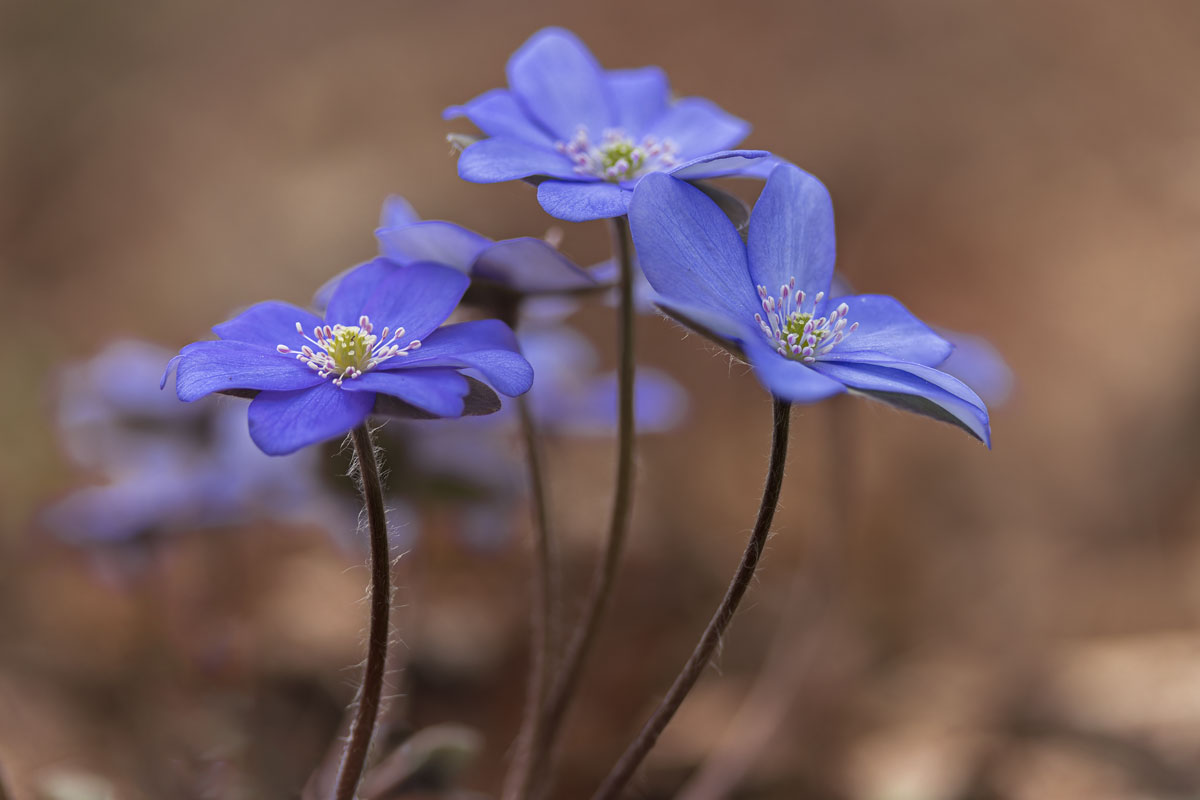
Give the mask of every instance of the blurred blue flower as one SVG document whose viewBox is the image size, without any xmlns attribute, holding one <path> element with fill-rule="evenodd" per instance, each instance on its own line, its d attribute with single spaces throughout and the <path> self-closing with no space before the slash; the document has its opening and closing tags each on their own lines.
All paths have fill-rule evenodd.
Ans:
<svg viewBox="0 0 1200 800">
<path fill-rule="evenodd" d="M 510 406 L 495 414 L 463 420 L 392 424 L 386 431 L 401 438 L 407 451 L 428 475 L 439 476 L 472 489 L 456 499 L 460 533 L 470 542 L 480 547 L 497 546 L 506 540 L 523 511 L 519 510 L 527 491 L 527 473 L 519 464 L 522 445 L 518 416 Z M 611 436 L 617 425 L 617 382 L 615 372 L 596 373 L 596 351 L 582 335 L 555 320 L 542 324 L 531 321 L 516 330 L 521 349 L 539 377 L 526 397 L 540 433 L 550 436 Z M 687 413 L 687 395 L 680 385 L 658 369 L 639 368 L 635 386 L 635 417 L 639 434 L 665 432 L 677 426 Z"/>
<path fill-rule="evenodd" d="M 158 389 L 158 381 L 169 351 L 138 341 L 117 341 L 89 361 L 63 369 L 56 388 L 61 439 L 68 454 L 80 466 L 102 477 L 106 483 L 77 490 L 46 510 L 42 520 L 62 539 L 80 544 L 119 544 L 153 534 L 176 532 L 211 526 L 239 524 L 263 518 L 319 526 L 341 541 L 354 530 L 355 505 L 327 492 L 319 479 L 319 454 L 312 450 L 277 459 L 266 456 L 253 445 L 247 433 L 242 410 L 235 404 L 214 398 L 186 406 Z"/>
<path fill-rule="evenodd" d="M 945 361 L 954 347 L 915 317 L 893 298 L 881 295 L 827 297 L 834 274 L 835 246 L 832 203 L 823 184 L 790 164 L 774 168 L 752 212 L 746 242 L 716 204 L 701 191 L 668 175 L 650 175 L 640 183 L 630 209 L 630 224 L 642 267 L 664 311 L 726 345 L 753 365 L 760 380 L 776 397 L 794 402 L 813 402 L 849 389 L 905 409 L 954 423 L 985 443 L 990 443 L 989 415 L 983 401 L 961 381 L 933 367 Z"/>
<path fill-rule="evenodd" d="M 512 331 L 498 320 L 481 320 L 440 327 L 457 306 L 470 281 L 464 273 L 437 264 L 419 263 L 403 266 L 383 258 L 357 267 L 338 282 L 322 318 L 297 306 L 275 301 L 260 303 L 213 329 L 220 339 L 188 344 L 174 360 L 177 370 L 176 391 L 180 399 L 190 402 L 214 392 L 255 392 L 248 414 L 251 439 L 266 453 L 279 456 L 350 431 L 377 408 L 377 397 L 385 403 L 398 401 L 429 417 L 457 417 L 463 415 L 474 386 L 459 370 L 473 368 L 500 392 L 513 397 L 528 390 L 533 380 L 532 368 L 519 353 Z M 375 321 L 385 325 L 376 335 Z"/>
<path fill-rule="evenodd" d="M 745 173 L 768 152 L 757 150 L 729 150 L 748 135 L 751 126 L 700 97 L 672 100 L 666 76 L 658 67 L 605 71 L 575 34 L 560 28 L 546 28 L 536 33 L 513 54 L 507 64 L 508 89 L 493 89 L 461 106 L 446 108 L 445 119 L 466 117 L 489 137 L 469 145 L 460 156 L 457 169 L 461 178 L 482 184 L 528 178 L 538 180 L 538 201 L 549 214 L 571 222 L 616 217 L 626 214 L 635 184 L 648 173 L 665 172 L 690 180 Z"/>
</svg>

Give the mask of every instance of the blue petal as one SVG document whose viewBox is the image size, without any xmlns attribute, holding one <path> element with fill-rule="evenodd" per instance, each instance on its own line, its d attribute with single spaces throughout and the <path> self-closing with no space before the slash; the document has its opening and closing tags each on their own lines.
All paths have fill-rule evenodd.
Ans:
<svg viewBox="0 0 1200 800">
<path fill-rule="evenodd" d="M 538 201 L 546 212 L 559 219 L 576 222 L 617 217 L 626 214 L 633 193 L 615 184 L 606 182 L 581 182 L 545 181 L 538 186 Z"/>
<path fill-rule="evenodd" d="M 299 321 L 307 332 L 321 324 L 322 319 L 311 312 L 292 304 L 278 301 L 266 301 L 252 306 L 233 319 L 213 327 L 213 332 L 223 340 L 238 341 L 261 345 L 274 349 L 276 345 L 292 341 L 295 335 L 295 324 Z"/>
<path fill-rule="evenodd" d="M 666 171 L 676 177 L 687 180 L 694 180 L 748 174 L 759 161 L 770 157 L 770 152 L 761 150 L 728 150 L 715 152 L 695 158 Z"/>
<path fill-rule="evenodd" d="M 512 93 L 506 89 L 493 89 L 459 106 L 451 106 L 443 111 L 443 119 L 449 120 L 460 117 L 466 117 L 488 136 L 513 138 L 552 148 L 556 140 L 531 119 Z"/>
<path fill-rule="evenodd" d="M 344 381 L 342 387 L 346 394 L 366 395 L 374 403 L 373 393 L 381 393 L 391 395 L 432 414 L 443 417 L 458 417 L 463 413 L 464 399 L 469 392 L 470 386 L 465 377 L 453 369 L 432 367 L 382 371 L 378 370 L 367 372 L 357 378 Z"/>
<path fill-rule="evenodd" d="M 322 294 L 329 293 L 324 318 L 331 323 L 356 324 L 362 310 L 379 285 L 396 274 L 403 268 L 400 264 L 384 258 L 377 258 L 358 266 L 337 277 L 318 290 L 318 302 Z"/>
<path fill-rule="evenodd" d="M 596 283 L 589 274 L 577 266 L 544 240 L 529 237 L 499 241 L 486 248 L 477 258 L 471 271 L 475 277 L 498 282 L 520 293 L 540 293 L 561 292 L 594 287 Z"/>
<path fill-rule="evenodd" d="M 417 262 L 400 268 L 391 276 L 378 285 L 362 307 L 360 313 L 369 316 L 376 330 L 386 326 L 394 330 L 404 326 L 403 344 L 415 339 L 423 339 L 441 325 L 457 306 L 470 282 L 468 276 L 452 268 L 433 263 Z M 327 313 L 327 319 L 355 325 L 360 314 L 356 313 L 343 320 L 333 320 Z"/>
<path fill-rule="evenodd" d="M 750 325 L 761 304 L 748 276 L 744 245 L 735 227 L 714 202 L 698 189 L 662 173 L 651 173 L 639 183 L 629 210 L 629 220 L 641 267 L 652 287 L 668 301 L 702 308 L 733 320 L 736 325 Z"/>
<path fill-rule="evenodd" d="M 828 292 L 832 278 L 836 253 L 832 202 L 826 189 L 817 179 L 791 165 L 781 165 L 772 172 L 752 212 L 747 243 L 751 274 L 755 284 L 765 286 L 770 294 L 777 294 L 782 284 L 795 277 L 797 290 L 804 291 L 810 298 L 819 292 Z"/>
<path fill-rule="evenodd" d="M 772 155 L 765 158 L 759 159 L 738 173 L 739 177 L 756 178 L 765 181 L 776 167 L 782 164 L 791 164 L 787 160 L 775 155 Z"/>
<path fill-rule="evenodd" d="M 669 84 L 665 74 L 658 66 L 635 69 L 606 71 L 605 78 L 616 115 L 615 124 L 636 140 L 649 131 L 651 124 L 660 119 L 667 111 L 669 99 Z"/>
<path fill-rule="evenodd" d="M 315 372 L 292 356 L 280 354 L 273 348 L 244 342 L 219 340 L 194 343 L 182 349 L 177 366 L 176 391 L 181 401 L 192 402 L 213 392 L 237 389 L 286 391 L 310 387 L 323 381 Z M 290 335 L 297 337 L 294 326 Z"/>
<path fill-rule="evenodd" d="M 421 218 L 409 202 L 403 197 L 399 195 L 390 195 L 384 202 L 381 211 L 379 222 L 380 228 L 390 228 L 413 224 L 419 222 Z"/>
<path fill-rule="evenodd" d="M 286 455 L 302 448 L 346 433 L 364 421 L 374 403 L 374 397 L 372 393 L 344 391 L 327 380 L 320 385 L 299 391 L 283 392 L 270 391 L 261 393 L 250 403 L 248 414 L 250 437 L 267 455 Z"/>
<path fill-rule="evenodd" d="M 950 356 L 954 346 L 909 312 L 897 299 L 884 295 L 857 295 L 837 298 L 826 304 L 830 309 L 843 302 L 849 306 L 848 323 L 859 323 L 859 328 L 843 342 L 838 344 L 825 358 L 832 360 L 863 360 L 852 358 L 855 353 L 869 353 L 883 357 L 874 359 L 912 362 L 929 366 L 938 366 Z"/>
<path fill-rule="evenodd" d="M 443 221 L 423 221 L 392 228 L 380 228 L 376 233 L 382 255 L 402 263 L 424 261 L 447 265 L 465 273 L 469 273 L 472 263 L 491 242 L 486 237 L 452 223 Z"/>
<path fill-rule="evenodd" d="M 863 363 L 821 360 L 814 363 L 813 369 L 879 400 L 946 421 L 954 423 L 990 446 L 989 416 L 985 404 L 969 387 L 950 375 L 922 365 L 904 362 Z M 928 401 L 929 406 L 924 407 L 909 402 L 913 398 Z"/>
<path fill-rule="evenodd" d="M 786 358 L 770 347 L 763 336 L 748 335 L 743 341 L 745 355 L 755 370 L 757 376 L 773 396 L 796 403 L 808 403 L 818 401 L 846 391 L 842 383 L 820 374 L 801 362 Z"/>
<path fill-rule="evenodd" d="M 587 128 L 594 137 L 613 125 L 614 119 L 602 69 L 590 52 L 575 35 L 561 28 L 546 28 L 536 33 L 515 52 L 508 62 L 507 71 L 509 85 L 523 106 L 550 132 L 563 141 L 571 138 L 580 126 Z"/>
<path fill-rule="evenodd" d="M 533 383 L 533 369 L 521 354 L 514 334 L 504 322 L 489 319 L 461 323 L 442 327 L 423 340 L 421 348 L 409 357 L 390 359 L 379 368 L 391 371 L 397 368 L 440 366 L 477 369 L 497 391 L 509 396 L 516 396 L 528 390 Z"/>
<path fill-rule="evenodd" d="M 749 123 L 724 111 L 712 102 L 702 98 L 691 97 L 679 100 L 654 122 L 648 132 L 660 138 L 668 138 L 678 145 L 682 159 L 689 159 L 705 154 L 733 148 L 749 134 L 751 127 Z"/>
<path fill-rule="evenodd" d="M 653 305 L 665 314 L 685 326 L 709 338 L 736 353 L 741 350 L 740 342 L 747 337 L 747 327 L 723 310 L 714 310 L 705 306 L 695 305 L 675 299 L 668 299 L 651 291 L 650 295 Z"/>
<path fill-rule="evenodd" d="M 543 146 L 507 137 L 498 137 L 480 140 L 467 147 L 459 157 L 457 170 L 460 177 L 465 180 L 478 183 L 495 183 L 541 175 L 569 179 L 581 179 L 574 165 L 566 156 L 549 146 Z"/>
<path fill-rule="evenodd" d="M 996 406 L 1005 402 L 1011 393 L 1013 384 L 1013 373 L 998 351 L 985 338 L 939 328 L 937 332 L 953 344 L 954 350 L 945 361 L 937 365 L 940 370 L 949 374 L 967 384 L 991 405 Z"/>
</svg>

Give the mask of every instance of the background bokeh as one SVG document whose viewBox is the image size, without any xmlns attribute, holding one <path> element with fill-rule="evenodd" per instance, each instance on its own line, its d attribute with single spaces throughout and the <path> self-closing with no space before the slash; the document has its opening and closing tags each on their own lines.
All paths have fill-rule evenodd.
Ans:
<svg viewBox="0 0 1200 800">
<path fill-rule="evenodd" d="M 181 347 L 238 307 L 269 296 L 303 303 L 328 276 L 374 254 L 372 231 L 383 198 L 401 192 L 424 216 L 453 219 L 495 238 L 542 233 L 550 224 L 526 185 L 477 186 L 458 181 L 450 148 L 440 110 L 500 84 L 507 55 L 541 25 L 574 29 L 608 68 L 661 64 L 678 93 L 704 95 L 756 125 L 747 145 L 771 149 L 815 173 L 832 189 L 839 226 L 840 267 L 860 290 L 896 294 L 923 319 L 988 336 L 1014 368 L 1016 391 L 994 414 L 992 453 L 950 427 L 857 400 L 800 409 L 781 515 L 760 576 L 721 653 L 637 781 L 639 797 L 673 797 L 702 764 L 746 773 L 732 797 L 951 800 L 995 798 L 1188 798 L 1200 795 L 1200 269 L 1199 6 L 1191 2 L 622 2 L 196 2 L 11 0 L 0 6 L 0 320 L 0 436 L 0 766 L 15 798 L 294 798 L 335 734 L 355 681 L 365 615 L 361 555 L 312 528 L 267 524 L 184 533 L 121 553 L 120 565 L 55 540 L 38 521 L 40 508 L 96 478 L 71 465 L 54 430 L 52 386 L 58 364 L 90 357 L 117 335 Z M 692 395 L 687 424 L 641 443 L 635 525 L 621 583 L 568 729 L 559 798 L 587 796 L 680 666 L 736 563 L 757 502 L 769 433 L 769 401 L 750 374 L 662 319 L 639 321 L 639 354 L 681 381 Z M 485 547 L 459 536 L 452 509 L 419 506 L 420 534 L 400 563 L 391 735 L 453 721 L 480 732 L 483 746 L 461 785 L 490 793 L 503 771 L 523 692 L 527 574 L 525 510 L 515 507 L 516 535 Z M 585 583 L 609 500 L 612 448 L 605 440 L 551 442 L 552 502 L 569 590 Z M 564 225 L 564 251 L 586 265 L 606 256 L 603 224 Z M 612 312 L 597 304 L 575 318 L 612 364 Z"/>
</svg>

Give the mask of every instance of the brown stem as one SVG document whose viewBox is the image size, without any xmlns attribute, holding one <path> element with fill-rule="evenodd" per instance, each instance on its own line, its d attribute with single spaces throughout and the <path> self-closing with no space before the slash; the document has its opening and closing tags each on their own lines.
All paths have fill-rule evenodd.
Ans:
<svg viewBox="0 0 1200 800">
<path fill-rule="evenodd" d="M 805 570 L 795 575 L 762 670 L 721 739 L 707 759 L 678 791 L 675 800 L 715 800 L 730 797 L 756 764 L 772 738 L 788 718 L 820 654 L 826 658 L 840 613 L 838 591 L 843 581 L 841 544 L 848 532 L 854 482 L 854 445 L 849 397 L 837 397 L 825 404 L 830 440 L 830 483 L 822 490 L 828 499 L 829 519 L 821 528 L 825 532 L 814 546 L 815 555 Z"/>
<path fill-rule="evenodd" d="M 381 701 L 389 635 L 390 589 L 390 556 L 380 471 L 370 430 L 365 423 L 351 431 L 370 537 L 371 581 L 371 606 L 367 653 L 363 677 L 357 700 L 357 709 L 335 783 L 334 800 L 354 800 L 370 748 Z"/>
<path fill-rule="evenodd" d="M 607 540 L 602 558 L 596 569 L 580 621 L 567 645 L 563 660 L 546 701 L 538 737 L 533 742 L 529 769 L 532 774 L 527 784 L 534 787 L 533 796 L 541 797 L 549 790 L 550 753 L 580 679 L 583 666 L 589 654 L 613 588 L 629 524 L 632 501 L 634 464 L 634 387 L 635 377 L 632 243 L 627 218 L 619 217 L 612 220 L 613 249 L 620 269 L 619 298 L 618 431 L 618 445 L 614 494 Z"/>
<path fill-rule="evenodd" d="M 761 503 L 755 525 L 739 566 L 721 602 L 691 655 L 665 697 L 638 735 L 625 751 L 591 800 L 615 800 L 651 749 L 705 669 L 753 578 L 765 544 L 779 499 L 786 460 L 791 403 L 776 398 L 774 402 L 774 420 L 771 455 Z"/>
<path fill-rule="evenodd" d="M 517 401 L 528 464 L 534 528 L 534 572 L 531 620 L 531 659 L 526 701 L 521 726 L 517 736 L 514 759 L 505 778 L 502 796 L 505 800 L 515 800 L 527 795 L 532 777 L 533 744 L 540 740 L 544 719 L 542 711 L 546 701 L 552 645 L 552 610 L 554 606 L 552 541 L 550 535 L 541 457 L 536 428 L 526 397 L 522 395 Z"/>
</svg>

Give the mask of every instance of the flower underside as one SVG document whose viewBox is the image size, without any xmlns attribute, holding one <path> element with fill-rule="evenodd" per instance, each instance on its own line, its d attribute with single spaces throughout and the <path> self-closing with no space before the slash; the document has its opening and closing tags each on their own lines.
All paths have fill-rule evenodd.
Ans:
<svg viewBox="0 0 1200 800">
<path fill-rule="evenodd" d="M 680 163 L 678 158 L 679 148 L 674 141 L 647 135 L 638 143 L 621 128 L 606 129 L 599 143 L 592 143 L 585 127 L 581 126 L 574 137 L 568 142 L 558 142 L 555 147 L 575 164 L 575 172 L 581 175 L 598 177 L 606 181 L 615 182 L 632 179 L 648 173 L 672 168 Z"/>
<path fill-rule="evenodd" d="M 333 383 L 340 386 L 345 379 L 355 379 L 393 357 L 405 356 L 422 346 L 420 339 L 414 339 L 403 346 L 395 342 L 406 334 L 403 326 L 392 332 L 385 326 L 378 336 L 373 334 L 374 328 L 368 317 L 360 316 L 358 325 L 346 326 L 339 324 L 313 327 L 312 337 L 306 334 L 301 323 L 296 322 L 296 331 L 308 342 L 297 351 L 284 344 L 276 345 L 277 352 L 286 355 L 295 354 L 296 358 L 306 364 L 322 378 L 331 378 Z"/>
<path fill-rule="evenodd" d="M 755 319 L 775 350 L 782 355 L 793 360 L 810 363 L 827 354 L 858 328 L 859 323 L 848 324 L 849 305 L 841 303 L 826 317 L 816 317 L 816 310 L 824 297 L 824 292 L 818 292 L 812 302 L 811 310 L 805 311 L 806 292 L 796 290 L 796 282 L 794 277 L 780 287 L 778 297 L 769 295 L 766 286 L 757 286 L 764 313 L 755 313 Z"/>
</svg>

